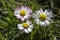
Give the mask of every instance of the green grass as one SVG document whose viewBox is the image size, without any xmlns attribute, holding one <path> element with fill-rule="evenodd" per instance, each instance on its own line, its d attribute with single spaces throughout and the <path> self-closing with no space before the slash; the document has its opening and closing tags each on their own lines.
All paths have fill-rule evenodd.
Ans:
<svg viewBox="0 0 60 40">
<path fill-rule="evenodd" d="M 34 29 L 31 33 L 27 34 L 23 33 L 23 35 L 17 28 L 17 24 L 20 23 L 22 23 L 13 15 L 14 13 L 14 9 L 18 6 L 23 6 L 21 5 L 28 6 L 32 9 L 33 12 L 41 8 L 46 9 L 47 6 L 48 8 L 47 2 L 45 6 L 45 4 L 37 3 L 37 0 L 28 0 L 30 1 L 26 0 L 2 0 L 0 1 L 1 5 L 0 3 L 0 9 L 3 9 L 1 10 L 0 11 L 0 16 L 1 14 L 0 21 L 0 40 L 60 40 L 60 8 L 54 6 L 54 9 L 57 9 L 59 12 L 55 14 L 52 15 L 55 16 L 51 19 L 53 19 L 51 25 L 50 25 L 47 27 L 40 27 L 39 29 L 39 25 L 36 25 L 33 21 L 34 27 Z M 53 0 L 53 4 L 56 5 L 57 2 L 56 2 Z M 7 13 L 4 12 L 9 12 Z"/>
</svg>

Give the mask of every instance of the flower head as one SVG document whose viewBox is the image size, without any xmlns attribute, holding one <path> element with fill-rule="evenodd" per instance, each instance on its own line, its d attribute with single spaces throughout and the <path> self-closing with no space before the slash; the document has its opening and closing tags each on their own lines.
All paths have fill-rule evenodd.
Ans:
<svg viewBox="0 0 60 40">
<path fill-rule="evenodd" d="M 38 23 L 36 24 L 40 24 L 42 26 L 48 26 L 50 23 L 52 15 L 52 14 L 51 10 L 49 13 L 48 10 L 43 11 L 41 8 L 40 10 L 36 11 L 36 15 L 34 12 L 34 16 L 32 17 L 34 17 L 36 22 Z"/>
<path fill-rule="evenodd" d="M 33 27 L 32 23 L 29 21 L 25 22 L 21 23 L 23 24 L 19 24 L 17 25 L 19 30 L 21 30 L 25 32 L 26 33 L 28 33 L 32 31 Z"/>
<path fill-rule="evenodd" d="M 16 8 L 14 12 L 14 14 L 19 20 L 24 21 L 31 17 L 32 17 L 32 11 L 29 7 L 25 6 L 21 6 L 21 7 Z"/>
</svg>

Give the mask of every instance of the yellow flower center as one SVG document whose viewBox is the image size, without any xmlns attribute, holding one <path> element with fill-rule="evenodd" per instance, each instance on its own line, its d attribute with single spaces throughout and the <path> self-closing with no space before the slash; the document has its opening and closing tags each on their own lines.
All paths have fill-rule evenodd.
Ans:
<svg viewBox="0 0 60 40">
<path fill-rule="evenodd" d="M 24 28 L 27 28 L 28 26 L 28 24 L 26 23 L 24 23 L 22 24 Z"/>
<path fill-rule="evenodd" d="M 39 15 L 39 19 L 44 20 L 46 19 L 46 14 L 42 13 Z"/>
<path fill-rule="evenodd" d="M 20 10 L 20 15 L 23 16 L 26 14 L 26 10 Z"/>
</svg>

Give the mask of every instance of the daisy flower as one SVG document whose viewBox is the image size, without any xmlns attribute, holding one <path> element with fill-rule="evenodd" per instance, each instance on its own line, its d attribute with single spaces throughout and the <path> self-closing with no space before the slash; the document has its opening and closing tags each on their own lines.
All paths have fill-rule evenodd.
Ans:
<svg viewBox="0 0 60 40">
<path fill-rule="evenodd" d="M 52 15 L 52 11 L 48 12 L 50 10 L 45 10 L 44 12 L 42 9 L 38 10 L 37 9 L 36 14 L 34 12 L 34 16 L 32 17 L 34 17 L 36 22 L 38 22 L 36 23 L 41 25 L 39 26 L 48 26 L 50 23 Z"/>
<path fill-rule="evenodd" d="M 24 21 L 31 17 L 32 17 L 32 11 L 29 7 L 25 6 L 20 6 L 22 7 L 17 7 L 14 12 L 14 14 L 19 20 Z"/>
<path fill-rule="evenodd" d="M 33 27 L 32 23 L 29 21 L 25 22 L 21 23 L 23 24 L 19 24 L 17 25 L 18 29 L 26 33 L 28 33 L 32 31 Z"/>
</svg>

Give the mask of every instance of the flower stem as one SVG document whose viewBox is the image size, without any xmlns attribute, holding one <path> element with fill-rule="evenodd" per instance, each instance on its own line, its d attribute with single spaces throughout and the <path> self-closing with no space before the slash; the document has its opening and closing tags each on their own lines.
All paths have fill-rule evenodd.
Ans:
<svg viewBox="0 0 60 40">
<path fill-rule="evenodd" d="M 44 31 L 43 29 L 44 32 L 44 36 L 46 40 L 46 30 L 44 26 Z"/>
<path fill-rule="evenodd" d="M 33 40 L 33 32 L 31 32 L 31 40 Z"/>
<path fill-rule="evenodd" d="M 39 23 L 34 31 L 34 35 L 35 34 L 39 27 Z"/>
</svg>

